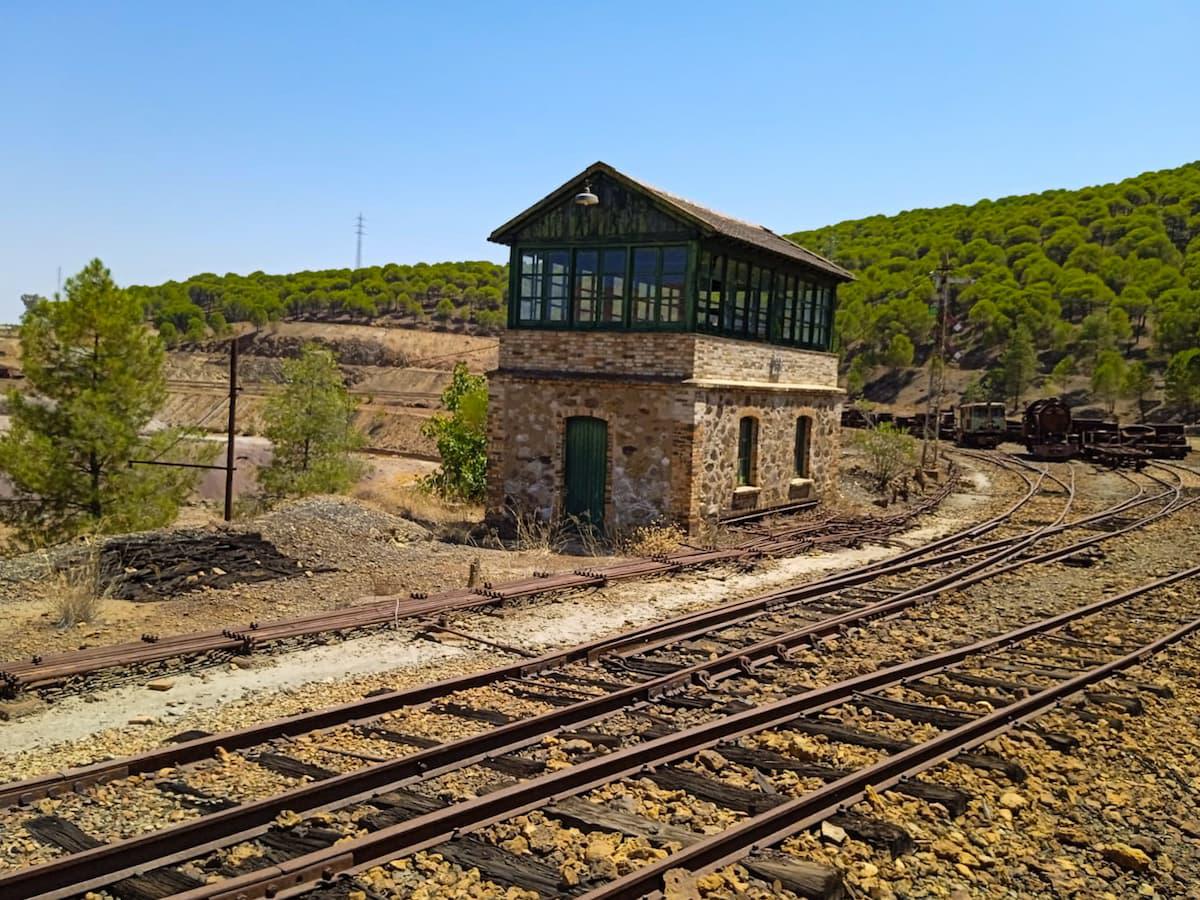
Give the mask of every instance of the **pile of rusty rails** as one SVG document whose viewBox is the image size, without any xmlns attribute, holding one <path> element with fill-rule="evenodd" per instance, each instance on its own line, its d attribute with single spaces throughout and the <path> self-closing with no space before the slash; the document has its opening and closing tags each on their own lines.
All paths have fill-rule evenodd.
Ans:
<svg viewBox="0 0 1200 900">
<path fill-rule="evenodd" d="M 390 597 L 300 617 L 169 636 L 146 634 L 138 641 L 0 662 L 0 695 L 13 696 L 23 691 L 70 687 L 75 681 L 109 669 L 141 669 L 170 663 L 175 666 L 202 657 L 212 665 L 286 641 L 327 635 L 338 637 L 359 630 L 391 626 L 459 610 L 498 606 L 510 601 L 558 592 L 602 588 L 612 582 L 667 575 L 719 564 L 750 565 L 759 560 L 793 555 L 814 549 L 885 541 L 917 518 L 935 509 L 954 488 L 953 474 L 937 490 L 902 513 L 886 516 L 789 522 L 782 513 L 811 507 L 805 503 L 785 509 L 767 509 L 734 521 L 754 536 L 725 549 L 686 547 L 675 553 L 560 573 L 536 572 L 532 578 L 434 593 L 414 592 L 405 598 Z M 766 523 L 750 523 L 766 516 L 776 516 Z"/>
<path fill-rule="evenodd" d="M 916 679 L 941 676 L 968 660 L 1067 625 L 1199 573 L 1195 568 L 1117 596 L 949 650 L 751 708 L 721 689 L 743 677 L 762 682 L 787 672 L 793 652 L 1017 568 L 1057 560 L 1195 504 L 1200 498 L 1184 499 L 1181 481 L 1153 494 L 1144 489 L 1104 510 L 1067 523 L 1072 485 L 1060 481 L 1065 508 L 1056 521 L 1008 538 L 954 549 L 968 540 L 985 538 L 1037 492 L 1045 475 L 1030 480 L 1030 492 L 1006 513 L 934 542 L 940 568 L 966 559 L 967 563 L 906 590 L 887 590 L 855 602 L 849 593 L 888 573 L 926 568 L 928 548 L 825 579 L 690 614 L 533 659 L 219 735 L 207 735 L 133 757 L 0 787 L 0 803 L 24 803 L 132 775 L 148 774 L 281 738 L 320 733 L 339 726 L 368 729 L 374 737 L 390 734 L 370 721 L 389 712 L 430 704 L 457 692 L 483 686 L 508 688 L 518 696 L 554 697 L 550 710 L 521 719 L 449 705 L 431 711 L 490 722 L 484 732 L 447 742 L 391 733 L 397 742 L 423 749 L 347 772 L 313 775 L 319 779 L 249 803 L 233 804 L 161 830 L 97 847 L 86 835 L 60 859 L 0 876 L 0 896 L 63 897 L 124 885 L 140 891 L 152 882 L 191 900 L 293 896 L 318 884 L 421 849 L 438 850 L 472 831 L 536 807 L 583 822 L 580 792 L 630 774 L 681 778 L 673 765 L 703 749 L 726 743 L 780 724 L 844 740 L 851 732 L 810 717 L 901 683 L 920 693 Z M 295 832 L 294 854 L 284 861 L 264 860 L 265 867 L 206 885 L 173 867 L 179 863 L 239 842 L 270 836 L 274 849 L 292 833 L 273 824 L 284 810 L 301 817 L 353 804 L 375 804 L 386 822 L 366 836 L 345 841 L 338 834 L 313 851 L 310 832 Z M 949 709 L 941 712 L 955 726 L 934 745 L 893 740 L 873 745 L 888 750 L 891 769 L 849 773 L 822 770 L 819 777 L 844 789 L 855 775 L 855 790 L 839 795 L 839 803 L 851 803 L 868 784 L 881 788 L 993 736 L 991 729 L 956 730 L 976 722 L 1012 724 L 1043 708 L 999 704 L 992 705 L 1012 717 L 962 719 Z M 554 772 L 519 754 L 555 734 L 600 733 L 616 713 L 626 712 L 661 728 L 673 711 L 715 708 L 719 716 L 698 726 L 657 733 L 652 726 L 632 746 L 620 744 Z M 533 774 L 518 783 L 448 807 L 407 790 L 409 786 L 475 763 L 500 772 Z M 1037 543 L 1072 528 L 1088 528 L 1117 515 L 1124 525 L 1044 552 L 1033 552 Z M 961 808 L 966 802 L 943 789 L 907 782 L 897 789 Z M 807 612 L 820 618 L 800 619 L 782 634 L 763 629 L 762 622 L 772 616 Z M 696 834 L 672 859 L 692 869 L 691 846 L 709 846 L 711 839 Z M 1013 765 L 984 755 L 958 758 L 986 769 L 1011 771 Z M 749 810 L 758 824 L 785 808 L 780 799 Z M 688 645 L 700 633 L 725 644 L 718 652 Z M 1095 668 L 1091 682 L 1128 664 L 1109 660 Z M 591 679 L 565 673 L 566 664 L 593 666 Z M 1076 693 L 1085 682 L 1067 679 L 1055 700 Z M 1131 522 L 1125 512 L 1158 502 L 1162 506 Z M 926 685 L 925 697 L 954 696 L 954 689 Z M 1064 646 L 1103 647 L 1101 643 L 1063 636 Z M 919 707 L 878 698 L 892 712 Z M 736 623 L 754 622 L 735 646 Z M 1022 691 L 1038 679 L 1009 675 Z M 1137 652 L 1144 654 L 1163 646 L 1161 635 Z M 633 889 L 621 880 L 595 890 Z M 725 833 L 747 834 L 740 823 Z M 1178 619 L 1177 604 L 1165 610 Z M 704 789 L 691 779 L 687 790 Z"/>
<path fill-rule="evenodd" d="M 77 828 L 59 828 L 69 844 L 67 856 L 0 875 L 0 895 L 50 899 L 102 889 L 119 896 L 174 896 L 183 900 L 225 900 L 296 896 L 396 858 L 427 849 L 452 859 L 485 853 L 478 865 L 484 877 L 537 879 L 528 859 L 515 857 L 469 836 L 484 827 L 537 808 L 565 823 L 642 835 L 661 845 L 685 837 L 666 859 L 610 883 L 561 886 L 551 894 L 633 898 L 659 890 L 667 868 L 706 871 L 821 821 L 873 790 L 893 789 L 962 813 L 970 796 L 913 776 L 948 759 L 1020 779 L 1021 768 L 1001 757 L 966 752 L 1195 631 L 1200 623 L 1175 600 L 1142 611 L 1133 601 L 1199 574 L 1196 567 L 1081 607 L 815 689 L 783 684 L 793 651 L 969 585 L 1023 565 L 1043 563 L 1191 504 L 1177 488 L 1124 500 L 1103 515 L 1160 499 L 1164 507 L 1121 529 L 1045 553 L 1022 556 L 1052 528 L 1070 529 L 1080 522 L 1038 528 L 975 563 L 902 593 L 716 654 L 701 651 L 701 660 L 649 665 L 643 649 L 631 656 L 617 643 L 594 659 L 614 688 L 599 696 L 585 694 L 566 679 L 553 709 L 523 719 L 496 719 L 493 710 L 455 710 L 455 715 L 490 714 L 493 725 L 481 733 L 444 743 L 395 734 L 398 743 L 422 746 L 418 751 L 339 774 L 332 772 L 268 798 L 232 805 L 161 830 L 98 846 Z M 652 828 L 629 815 L 623 817 L 580 798 L 580 794 L 629 776 L 639 776 L 749 814 L 716 836 Z M 552 661 L 546 658 L 292 718 L 304 733 L 345 721 L 357 726 L 386 709 L 429 703 L 460 689 L 502 681 L 553 690 Z M 884 760 L 858 770 L 844 770 L 748 749 L 739 739 L 780 727 L 885 750 Z M 677 766 L 714 747 L 730 761 L 768 773 L 787 769 L 827 783 L 799 797 L 741 791 Z M 522 779 L 450 805 L 407 788 L 474 763 Z M 944 728 L 933 738 L 907 741 L 838 725 L 830 716 L 846 702 Z M 269 839 L 272 850 L 259 867 L 204 884 L 177 866 L 241 842 Z M 551 734 L 578 733 L 583 727 L 596 743 L 612 737 L 609 747 L 556 770 L 521 754 Z M 184 744 L 124 761 L 97 762 L 96 780 L 185 763 L 195 752 Z M 374 806 L 364 836 L 341 835 L 303 818 L 352 804 Z M 16 794 L 9 785 L 0 794 L 8 802 L 26 802 L 78 786 L 49 778 Z M 743 678 L 767 684 L 778 677 L 785 695 L 757 706 L 741 701 Z M 877 821 L 842 815 L 838 826 L 865 840 L 894 837 Z M 647 724 L 639 733 L 606 735 L 604 727 L 620 712 Z M 949 697 L 991 704 L 984 714 L 928 704 Z M 197 739 L 209 752 L 238 746 L 240 732 Z M 1096 616 L 1126 616 L 1130 619 L 1105 620 L 1097 635 L 1069 629 Z M 896 701 L 880 692 L 903 687 L 925 701 Z M 1125 637 L 1119 649 L 1097 639 L 1114 631 Z M 1102 700 L 1134 706 L 1135 698 L 1107 694 Z M 1054 652 L 1029 645 L 1039 636 L 1054 643 Z M 576 660 L 595 655 L 595 647 L 574 649 Z M 1089 655 L 1063 666 L 1063 652 Z M 297 825 L 284 826 L 276 821 L 284 810 Z"/>
</svg>

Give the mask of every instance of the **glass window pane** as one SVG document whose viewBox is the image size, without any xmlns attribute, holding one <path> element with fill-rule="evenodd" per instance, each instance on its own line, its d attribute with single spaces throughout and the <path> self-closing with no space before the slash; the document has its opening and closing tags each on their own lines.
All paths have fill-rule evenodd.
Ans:
<svg viewBox="0 0 1200 900">
<path fill-rule="evenodd" d="M 684 321 L 684 293 L 685 273 L 681 271 L 668 272 L 664 269 L 661 282 L 661 293 L 659 309 L 660 314 L 659 321 L 665 323 L 678 323 Z"/>
<path fill-rule="evenodd" d="M 688 252 L 687 247 L 667 247 L 662 250 L 663 256 L 662 268 L 663 272 L 680 273 L 686 272 Z"/>
<path fill-rule="evenodd" d="M 773 275 L 770 270 L 760 270 L 760 278 L 758 292 L 757 313 L 754 332 L 756 337 L 762 340 L 766 340 L 769 333 L 771 290 Z"/>
<path fill-rule="evenodd" d="M 599 319 L 598 292 L 598 273 L 597 268 L 599 253 L 594 250 L 578 250 L 575 257 L 575 278 L 574 301 L 575 322 L 582 324 L 595 323 Z"/>
<path fill-rule="evenodd" d="M 566 322 L 569 296 L 569 252 L 563 251 L 548 251 L 547 256 L 547 288 L 545 320 L 551 322 Z"/>
<path fill-rule="evenodd" d="M 725 259 L 722 255 L 713 258 L 709 287 L 709 303 L 708 324 L 709 328 L 719 332 L 721 324 L 721 306 L 725 291 Z"/>
<path fill-rule="evenodd" d="M 600 321 L 620 323 L 624 318 L 624 300 L 626 292 L 625 282 L 626 278 L 626 250 L 605 250 L 602 255 L 601 312 Z"/>
<path fill-rule="evenodd" d="M 747 297 L 748 263 L 730 261 L 729 266 L 732 283 L 730 287 L 732 302 L 728 305 L 725 330 L 729 333 L 735 335 L 745 334 L 747 318 Z"/>
<path fill-rule="evenodd" d="M 659 251 L 653 248 L 640 248 L 634 250 L 633 265 L 633 321 L 643 323 L 655 321 L 655 309 L 657 301 L 657 271 Z"/>
<path fill-rule="evenodd" d="M 544 260 L 543 254 L 539 251 L 528 251 L 521 254 L 521 267 L 520 290 L 518 309 L 518 320 L 524 322 L 535 322 L 541 319 L 542 276 Z"/>
</svg>

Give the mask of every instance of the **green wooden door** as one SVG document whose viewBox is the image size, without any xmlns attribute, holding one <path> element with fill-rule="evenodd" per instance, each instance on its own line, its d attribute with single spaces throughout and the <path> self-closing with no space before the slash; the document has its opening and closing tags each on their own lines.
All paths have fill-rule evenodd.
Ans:
<svg viewBox="0 0 1200 900">
<path fill-rule="evenodd" d="M 565 441 L 565 510 L 568 515 L 589 521 L 598 528 L 603 528 L 604 501 L 607 472 L 607 426 L 605 420 L 589 417 L 572 417 L 567 419 Z"/>
</svg>

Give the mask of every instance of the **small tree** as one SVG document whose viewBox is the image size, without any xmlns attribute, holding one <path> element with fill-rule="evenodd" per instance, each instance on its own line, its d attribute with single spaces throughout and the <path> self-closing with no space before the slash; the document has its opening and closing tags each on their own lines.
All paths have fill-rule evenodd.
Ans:
<svg viewBox="0 0 1200 900">
<path fill-rule="evenodd" d="M 1171 358 L 1166 371 L 1165 380 L 1165 391 L 1168 402 L 1179 410 L 1185 418 L 1194 418 L 1200 410 L 1200 347 L 1177 352 Z"/>
<path fill-rule="evenodd" d="M 884 356 L 884 364 L 890 367 L 897 368 L 907 367 L 912 365 L 915 349 L 912 341 L 906 334 L 898 333 L 891 338 Z"/>
<path fill-rule="evenodd" d="M 177 429 L 161 430 L 148 437 L 142 434 L 166 398 L 162 339 L 146 327 L 142 303 L 114 283 L 109 272 L 97 258 L 65 284 L 65 299 L 39 300 L 28 307 L 20 324 L 21 354 L 28 390 L 9 392 L 10 430 L 0 440 L 0 466 L 13 487 L 14 498 L 0 507 L 0 515 L 17 529 L 18 542 L 28 546 L 43 545 L 89 532 L 154 528 L 171 522 L 195 482 L 195 470 L 158 466 L 129 466 L 130 460 L 201 453 L 194 447 L 180 444 L 185 434 Z"/>
<path fill-rule="evenodd" d="M 426 484 L 446 499 L 480 502 L 486 494 L 486 430 L 488 394 L 485 376 L 469 374 L 466 364 L 459 362 L 455 367 L 451 381 L 441 399 L 449 415 L 433 416 L 421 429 L 423 435 L 435 441 L 442 460 L 441 467 L 427 478 Z"/>
<path fill-rule="evenodd" d="M 855 432 L 855 441 L 865 458 L 866 469 L 874 489 L 882 493 L 896 476 L 915 465 L 915 441 L 911 436 L 898 428 L 892 423 L 881 423 L 875 427 Z"/>
<path fill-rule="evenodd" d="M 1001 365 L 1006 396 L 1010 398 L 1014 409 L 1018 407 L 1021 397 L 1032 381 L 1036 371 L 1037 361 L 1036 352 L 1028 326 L 1021 324 L 1014 330 L 1010 343 L 1001 360 Z"/>
<path fill-rule="evenodd" d="M 1068 354 L 1058 361 L 1049 375 L 1049 381 L 1058 394 L 1062 395 L 1068 392 L 1070 378 L 1076 374 L 1077 366 L 1074 356 Z"/>
<path fill-rule="evenodd" d="M 1110 414 L 1114 411 L 1116 402 L 1121 393 L 1125 377 L 1125 361 L 1117 350 L 1102 350 L 1098 355 L 1091 379 L 1092 393 L 1098 398 L 1105 402 Z"/>
<path fill-rule="evenodd" d="M 444 297 L 435 305 L 434 315 L 438 320 L 445 321 L 451 318 L 455 312 L 455 307 L 452 301 L 449 297 Z"/>
<path fill-rule="evenodd" d="M 295 496 L 344 490 L 361 477 L 363 465 L 350 454 L 364 444 L 363 436 L 352 424 L 357 401 L 349 395 L 332 353 L 315 345 L 306 345 L 299 358 L 285 362 L 283 369 L 284 388 L 268 400 L 265 411 L 265 435 L 274 445 L 271 464 L 260 472 L 259 480 L 268 494 L 276 496 Z"/>
<path fill-rule="evenodd" d="M 1148 397 L 1155 387 L 1154 379 L 1145 363 L 1141 361 L 1136 361 L 1128 366 L 1125 373 L 1123 388 L 1123 393 L 1128 397 L 1136 401 L 1139 412 L 1139 421 L 1144 422 L 1148 405 Z"/>
</svg>

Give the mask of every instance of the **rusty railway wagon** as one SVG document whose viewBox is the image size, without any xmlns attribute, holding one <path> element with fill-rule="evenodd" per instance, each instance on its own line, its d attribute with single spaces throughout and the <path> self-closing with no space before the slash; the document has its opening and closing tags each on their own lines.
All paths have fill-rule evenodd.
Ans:
<svg viewBox="0 0 1200 900">
<path fill-rule="evenodd" d="M 1022 436 L 1028 453 L 1035 459 L 1048 460 L 1070 459 L 1077 455 L 1078 444 L 1072 440 L 1072 417 L 1069 407 L 1056 396 L 1034 401 L 1027 405 L 1023 418 Z"/>
<path fill-rule="evenodd" d="M 956 410 L 955 425 L 955 440 L 958 446 L 991 449 L 996 448 L 1006 437 L 1005 405 L 997 402 L 962 403 Z"/>
<path fill-rule="evenodd" d="M 1153 425 L 1131 425 L 1121 428 L 1122 443 L 1128 446 L 1145 450 L 1151 457 L 1165 459 L 1184 459 L 1190 451 L 1183 424 L 1178 423 L 1162 423 Z"/>
</svg>

